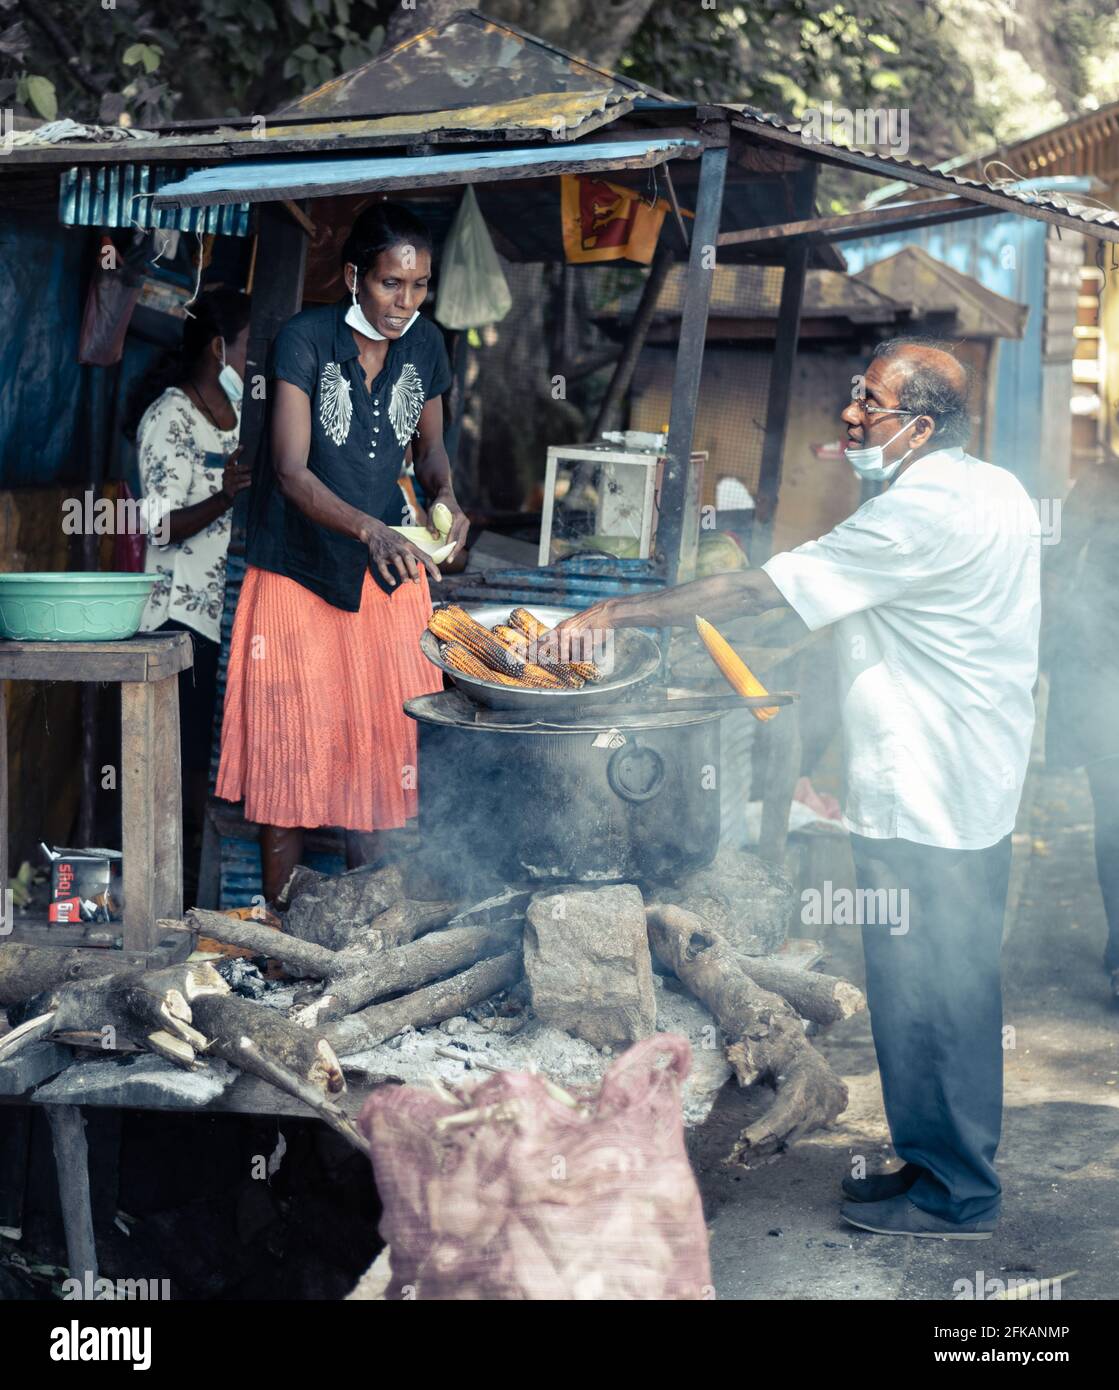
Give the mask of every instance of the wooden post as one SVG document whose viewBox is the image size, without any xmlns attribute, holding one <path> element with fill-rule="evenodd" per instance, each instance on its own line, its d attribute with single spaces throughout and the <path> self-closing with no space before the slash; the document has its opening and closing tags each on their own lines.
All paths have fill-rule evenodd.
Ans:
<svg viewBox="0 0 1119 1390">
<path fill-rule="evenodd" d="M 46 1112 L 51 1131 L 70 1276 L 82 1280 L 88 1270 L 91 1282 L 98 1278 L 97 1261 L 89 1186 L 88 1149 L 80 1107 L 68 1105 L 46 1105 Z"/>
<path fill-rule="evenodd" d="M 267 376 L 267 360 L 272 341 L 283 324 L 302 307 L 307 241 L 307 233 L 282 202 L 260 203 L 244 396 L 239 437 L 245 461 L 256 462 L 267 421 L 267 397 L 263 385 Z M 231 545 L 243 550 L 249 491 L 239 494 L 233 510 Z M 305 211 L 305 204 L 298 204 L 298 211 Z"/>
<path fill-rule="evenodd" d="M 765 432 L 756 501 L 756 516 L 750 546 L 751 564 L 760 565 L 771 554 L 773 522 L 781 478 L 783 454 L 809 252 L 809 242 L 801 238 L 787 247 L 774 351 L 771 366 Z M 814 206 L 817 165 L 810 163 L 793 179 L 793 218 L 808 218 Z"/>
<path fill-rule="evenodd" d="M 181 783 L 177 674 L 156 681 L 122 683 L 122 836 L 124 891 L 123 935 L 125 951 L 147 951 L 157 944 L 156 920 L 182 917 L 182 844 Z"/>
<path fill-rule="evenodd" d="M 691 454 L 718 233 L 722 208 L 728 148 L 711 146 L 701 156 L 696 212 L 692 235 L 671 402 L 670 421 L 657 527 L 657 558 L 665 583 L 675 583 L 688 547 L 696 545 L 697 537 L 684 537 L 683 526 Z"/>
</svg>

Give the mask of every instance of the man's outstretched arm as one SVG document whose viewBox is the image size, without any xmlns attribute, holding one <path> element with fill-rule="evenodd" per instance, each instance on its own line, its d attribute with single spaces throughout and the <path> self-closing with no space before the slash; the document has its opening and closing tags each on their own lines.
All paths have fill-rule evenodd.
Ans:
<svg viewBox="0 0 1119 1390">
<path fill-rule="evenodd" d="M 652 593 L 643 593 L 608 599 L 561 623 L 555 631 L 565 635 L 590 631 L 624 627 L 662 628 L 672 626 L 691 627 L 697 614 L 714 622 L 758 615 L 774 608 L 788 606 L 777 587 L 762 569 L 749 569 L 721 574 Z"/>
</svg>

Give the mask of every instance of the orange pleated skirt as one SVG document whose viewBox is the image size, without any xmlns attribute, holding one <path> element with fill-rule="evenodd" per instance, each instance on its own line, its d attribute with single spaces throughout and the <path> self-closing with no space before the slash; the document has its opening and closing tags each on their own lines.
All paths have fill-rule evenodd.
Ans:
<svg viewBox="0 0 1119 1390">
<path fill-rule="evenodd" d="M 244 578 L 231 637 L 216 796 L 243 803 L 246 820 L 283 827 L 335 826 L 358 832 L 397 828 L 417 813 L 416 724 L 401 711 L 404 700 L 442 689 L 442 675 L 421 653 L 418 640 L 432 611 L 427 578 L 404 582 L 387 595 L 366 572 L 358 613 L 340 610 L 287 577 L 249 566 Z"/>
</svg>

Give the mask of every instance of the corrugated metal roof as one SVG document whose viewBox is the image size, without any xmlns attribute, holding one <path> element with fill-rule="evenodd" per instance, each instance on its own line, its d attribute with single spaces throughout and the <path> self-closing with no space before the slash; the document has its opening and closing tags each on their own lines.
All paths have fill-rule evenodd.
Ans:
<svg viewBox="0 0 1119 1390">
<path fill-rule="evenodd" d="M 1005 183 L 983 182 L 942 171 L 906 158 L 854 150 L 816 138 L 803 139 L 804 127 L 744 104 L 721 103 L 712 109 L 728 111 L 739 128 L 753 129 L 788 146 L 796 146 L 808 157 L 818 157 L 864 171 L 952 192 L 977 195 L 977 199 L 1022 214 L 1065 225 L 1110 241 L 1119 241 L 1119 212 L 1109 208 L 1102 208 L 1051 192 L 1018 186 L 1012 180 Z"/>
<path fill-rule="evenodd" d="M 445 185 L 566 172 L 649 166 L 677 156 L 697 156 L 702 142 L 683 138 L 652 137 L 640 139 L 572 145 L 475 150 L 417 157 L 386 156 L 338 160 L 284 161 L 225 164 L 197 171 L 187 178 L 160 188 L 155 205 L 195 206 L 241 201 L 253 202 L 312 197 L 396 187 L 411 188 L 429 184 Z"/>
<path fill-rule="evenodd" d="M 524 98 L 594 93 L 607 106 L 640 96 L 672 101 L 668 96 L 629 78 L 593 65 L 511 25 L 496 22 L 474 10 L 466 9 L 328 82 L 273 114 L 281 115 L 368 116 L 430 112 L 450 113 L 460 108 L 500 107 Z"/>
<path fill-rule="evenodd" d="M 74 167 L 63 171 L 60 181 L 59 213 L 62 224 L 68 226 L 162 228 L 237 236 L 249 236 L 252 214 L 248 202 L 231 202 L 224 205 L 180 207 L 151 205 L 154 192 L 184 175 L 181 167 L 129 163 L 120 165 Z"/>
<path fill-rule="evenodd" d="M 603 115 L 610 107 L 609 94 L 602 89 L 585 92 L 527 94 L 507 101 L 454 108 L 344 120 L 324 116 L 321 122 L 302 121 L 296 124 L 285 122 L 282 115 L 268 119 L 257 138 L 268 141 L 347 136 L 365 136 L 381 139 L 392 136 L 407 138 L 439 132 L 515 130 L 545 131 L 556 140 L 573 138 L 595 117 Z M 622 112 L 610 108 L 609 121 Z"/>
</svg>

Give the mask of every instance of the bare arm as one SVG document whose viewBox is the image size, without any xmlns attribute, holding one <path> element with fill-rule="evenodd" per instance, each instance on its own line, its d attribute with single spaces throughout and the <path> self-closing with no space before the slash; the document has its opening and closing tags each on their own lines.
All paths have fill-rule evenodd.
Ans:
<svg viewBox="0 0 1119 1390">
<path fill-rule="evenodd" d="M 231 507 L 238 492 L 251 485 L 251 469 L 249 465 L 240 463 L 241 445 L 226 458 L 221 489 L 208 498 L 196 503 L 172 511 L 166 517 L 167 540 L 174 545 L 186 540 L 202 531 Z"/>
<path fill-rule="evenodd" d="M 763 569 L 750 569 L 722 574 L 648 594 L 642 593 L 606 600 L 561 623 L 556 630 L 564 636 L 613 628 L 634 627 L 660 628 L 674 626 L 691 627 L 697 615 L 713 620 L 725 620 L 747 616 L 755 616 L 774 608 L 787 606 L 779 590 Z"/>
<path fill-rule="evenodd" d="M 440 580 L 438 569 L 423 552 L 412 546 L 383 523 L 345 502 L 308 469 L 311 439 L 310 400 L 305 391 L 279 378 L 274 384 L 276 395 L 273 412 L 271 437 L 273 465 L 280 490 L 285 499 L 316 524 L 362 542 L 370 551 L 370 563 L 389 584 L 405 578 L 419 579 L 418 563 L 424 565 L 436 581 Z"/>
</svg>

